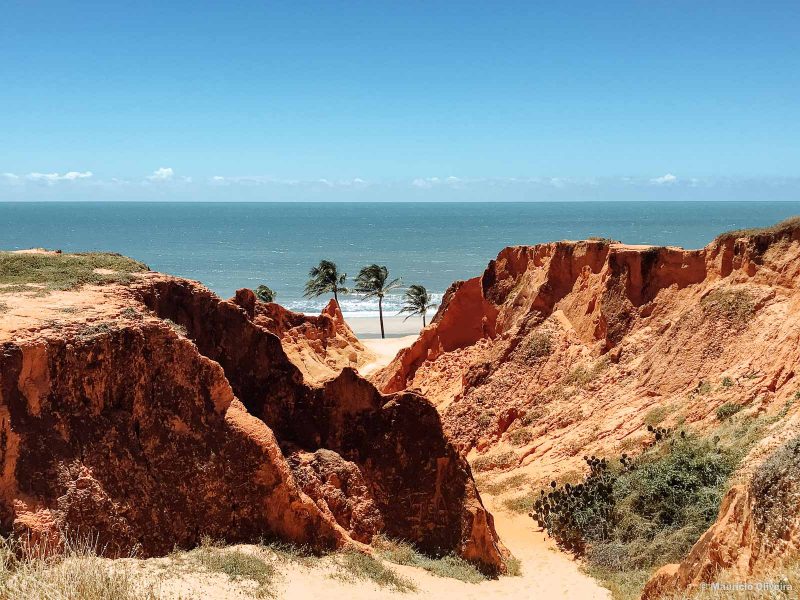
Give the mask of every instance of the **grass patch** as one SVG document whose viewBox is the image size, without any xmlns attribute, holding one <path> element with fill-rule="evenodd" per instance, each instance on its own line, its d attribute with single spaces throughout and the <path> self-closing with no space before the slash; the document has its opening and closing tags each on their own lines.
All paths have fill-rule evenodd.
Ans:
<svg viewBox="0 0 800 600">
<path fill-rule="evenodd" d="M 95 544 L 89 539 L 68 541 L 62 551 L 54 555 L 50 553 L 46 558 L 13 540 L 0 539 L 0 600 L 106 600 L 110 598 L 117 600 L 155 600 L 159 598 L 153 587 L 140 582 L 125 563 L 115 563 L 98 557 Z"/>
<path fill-rule="evenodd" d="M 642 569 L 622 571 L 607 568 L 591 564 L 584 564 L 582 570 L 602 583 L 602 585 L 611 591 L 612 597 L 616 600 L 638 600 L 645 585 L 656 569 Z"/>
<path fill-rule="evenodd" d="M 380 587 L 387 587 L 400 592 L 412 592 L 417 590 L 416 586 L 409 580 L 400 576 L 384 565 L 381 561 L 370 555 L 353 550 L 343 552 L 337 556 L 336 564 L 339 572 L 333 576 L 346 581 L 361 580 L 371 581 Z"/>
<path fill-rule="evenodd" d="M 652 409 L 644 416 L 644 424 L 654 427 L 660 425 L 671 412 L 672 408 L 667 405 L 661 405 Z"/>
<path fill-rule="evenodd" d="M 563 382 L 568 385 L 574 385 L 580 387 L 586 386 L 599 376 L 609 365 L 609 361 L 605 358 L 599 360 L 590 366 L 582 365 L 577 366 L 564 378 Z"/>
<path fill-rule="evenodd" d="M 459 557 L 452 555 L 446 555 L 438 558 L 425 555 L 420 552 L 412 545 L 406 542 L 387 538 L 379 535 L 372 543 L 382 558 L 397 564 L 419 567 L 439 577 L 455 579 L 469 583 L 480 583 L 488 578 L 472 564 Z"/>
<path fill-rule="evenodd" d="M 534 497 L 530 494 L 527 494 L 504 500 L 502 504 L 504 509 L 510 512 L 522 514 L 530 513 L 534 508 Z"/>
<path fill-rule="evenodd" d="M 562 547 L 585 557 L 589 570 L 620 598 L 637 598 L 647 575 L 663 564 L 680 561 L 716 517 L 729 479 L 744 451 L 741 447 L 734 449 L 720 444 L 718 436 L 712 439 L 668 432 L 635 459 L 623 454 L 619 461 L 586 456 L 590 471 L 579 484 L 559 486 L 554 480 L 548 489 L 527 497 L 533 504 L 533 516 Z"/>
<path fill-rule="evenodd" d="M 781 447 L 759 466 L 753 475 L 749 489 L 754 499 L 753 512 L 756 529 L 765 536 L 768 544 L 780 539 L 788 539 L 788 535 L 797 520 L 797 508 L 800 504 L 800 436 L 794 438 Z"/>
<path fill-rule="evenodd" d="M 530 363 L 535 363 L 540 359 L 552 353 L 553 347 L 553 343 L 550 334 L 542 332 L 534 332 L 528 337 L 523 346 L 521 354 L 524 361 Z"/>
<path fill-rule="evenodd" d="M 724 421 L 737 413 L 743 409 L 744 405 L 736 403 L 729 402 L 724 404 L 717 408 L 716 413 L 717 419 L 720 421 Z"/>
<path fill-rule="evenodd" d="M 8 311 L 10 309 L 9 308 L 8 304 L 2 301 L 0 301 L 0 314 L 2 314 Z"/>
<path fill-rule="evenodd" d="M 520 423 L 524 426 L 528 426 L 537 421 L 547 416 L 548 412 L 546 407 L 542 405 L 535 405 L 526 411 L 526 412 L 520 419 Z"/>
<path fill-rule="evenodd" d="M 531 442 L 534 438 L 534 434 L 532 430 L 522 427 L 524 428 L 518 428 L 508 433 L 507 439 L 513 446 L 523 446 Z"/>
<path fill-rule="evenodd" d="M 706 296 L 701 300 L 701 304 L 705 310 L 709 310 L 719 313 L 730 321 L 743 324 L 750 318 L 755 311 L 755 300 L 752 294 L 745 289 L 739 288 L 721 288 L 713 291 Z"/>
<path fill-rule="evenodd" d="M 147 266 L 135 260 L 113 253 L 45 254 L 33 254 L 0 252 L 0 285 L 9 285 L 2 291 L 33 291 L 24 284 L 33 284 L 44 285 L 47 290 L 70 290 L 86 284 L 125 283 L 132 281 L 131 274 L 150 270 Z M 98 269 L 114 272 L 105 274 L 94 272 Z"/>
<path fill-rule="evenodd" d="M 185 337 L 187 336 L 187 330 L 184 326 L 177 323 L 170 319 L 166 318 L 162 320 L 174 331 L 178 334 Z"/>
<path fill-rule="evenodd" d="M 791 217 L 774 225 L 761 228 L 754 228 L 734 230 L 720 234 L 716 239 L 720 241 L 728 239 L 748 238 L 765 235 L 787 234 L 800 227 L 800 217 Z"/>
<path fill-rule="evenodd" d="M 96 324 L 88 325 L 81 329 L 77 334 L 77 338 L 81 340 L 87 340 L 102 335 L 110 333 L 114 330 L 114 326 L 109 323 L 102 322 Z"/>
<path fill-rule="evenodd" d="M 209 572 L 227 575 L 231 581 L 253 581 L 257 586 L 255 593 L 256 598 L 264 598 L 272 595 L 271 587 L 276 573 L 275 568 L 257 555 L 239 550 L 230 550 L 208 545 L 204 545 L 188 554 L 190 558 Z"/>
<path fill-rule="evenodd" d="M 483 484 L 480 488 L 482 492 L 484 491 L 489 494 L 495 496 L 500 495 L 514 489 L 519 489 L 529 482 L 529 477 L 524 474 L 516 474 L 498 481 Z"/>
<path fill-rule="evenodd" d="M 515 452 L 511 451 L 507 451 L 501 453 L 482 456 L 475 459 L 472 464 L 473 470 L 480 472 L 493 470 L 507 468 L 516 464 L 518 458 Z"/>
</svg>

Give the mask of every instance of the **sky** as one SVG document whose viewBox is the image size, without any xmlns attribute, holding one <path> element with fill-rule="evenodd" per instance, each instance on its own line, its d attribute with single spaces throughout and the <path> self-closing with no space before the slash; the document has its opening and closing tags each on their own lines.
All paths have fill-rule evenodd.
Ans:
<svg viewBox="0 0 800 600">
<path fill-rule="evenodd" d="M 366 2 L 169 1 L 105 2 L 5 0 L 0 7 L 0 200 L 391 200 L 800 200 L 800 2 L 646 0 L 599 2 L 430 2 L 373 0 Z"/>
</svg>

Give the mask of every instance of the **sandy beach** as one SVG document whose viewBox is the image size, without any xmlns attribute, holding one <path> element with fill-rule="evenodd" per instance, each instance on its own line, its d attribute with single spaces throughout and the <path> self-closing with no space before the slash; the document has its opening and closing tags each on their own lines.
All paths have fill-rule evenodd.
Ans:
<svg viewBox="0 0 800 600">
<path fill-rule="evenodd" d="M 402 316 L 388 316 L 384 315 L 384 326 L 386 337 L 391 338 L 403 337 L 411 335 L 417 336 L 422 328 L 422 320 L 418 317 L 413 317 L 407 320 Z M 365 340 L 376 338 L 380 340 L 380 324 L 378 316 L 371 316 L 369 317 L 345 317 L 346 322 L 360 339 Z M 433 317 L 432 313 L 429 317 Z"/>
</svg>

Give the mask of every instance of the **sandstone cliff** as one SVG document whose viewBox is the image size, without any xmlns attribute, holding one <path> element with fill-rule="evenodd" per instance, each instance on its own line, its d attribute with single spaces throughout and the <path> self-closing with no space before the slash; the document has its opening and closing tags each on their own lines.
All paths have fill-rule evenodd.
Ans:
<svg viewBox="0 0 800 600">
<path fill-rule="evenodd" d="M 493 571 L 503 571 L 504 552 L 473 483 L 469 467 L 445 438 L 437 411 L 424 397 L 406 392 L 384 396 L 349 368 L 320 384 L 305 378 L 271 328 L 284 337 L 299 326 L 280 310 L 269 327 L 264 312 L 221 300 L 195 282 L 144 272 L 127 281 L 44 293 L 24 291 L 4 295 L 4 312 L 0 313 L 0 521 L 3 529 L 58 543 L 66 531 L 92 533 L 108 555 L 163 554 L 176 546 L 193 547 L 203 535 L 237 543 L 273 536 L 323 549 L 371 540 L 376 533 L 409 540 L 431 553 L 454 552 Z M 330 314 L 311 326 L 326 330 L 327 342 L 347 334 Z"/>
<path fill-rule="evenodd" d="M 302 372 L 308 382 L 321 382 L 338 374 L 345 367 L 358 368 L 375 359 L 374 354 L 364 346 L 346 323 L 336 302 L 332 299 L 319 316 L 311 316 L 293 312 L 275 303 L 265 303 L 257 300 L 251 289 L 239 289 L 232 301 L 244 309 L 250 319 L 256 324 L 266 329 L 280 338 L 285 352 L 290 359 Z"/>
<path fill-rule="evenodd" d="M 481 276 L 452 286 L 431 325 L 373 379 L 385 393 L 411 388 L 429 397 L 441 412 L 445 430 L 463 453 L 485 453 L 491 469 L 519 469 L 540 480 L 581 468 L 581 456 L 635 451 L 646 442 L 648 424 L 685 427 L 707 432 L 721 425 L 717 409 L 738 411 L 752 418 L 763 418 L 764 428 L 741 468 L 740 477 L 746 484 L 754 467 L 782 440 L 799 433 L 796 371 L 800 355 L 800 224 L 795 220 L 764 230 L 723 235 L 702 250 L 624 245 L 606 240 L 564 242 L 504 249 Z M 699 541 L 688 560 L 697 564 L 671 579 L 663 575 L 659 594 L 708 577 L 719 568 L 735 567 L 743 561 L 720 559 L 721 554 L 739 555 L 746 543 L 748 495 L 733 490 L 722 509 L 719 528 Z M 748 553 L 751 572 L 767 554 Z M 735 524 L 735 533 L 721 537 L 722 523 Z"/>
</svg>

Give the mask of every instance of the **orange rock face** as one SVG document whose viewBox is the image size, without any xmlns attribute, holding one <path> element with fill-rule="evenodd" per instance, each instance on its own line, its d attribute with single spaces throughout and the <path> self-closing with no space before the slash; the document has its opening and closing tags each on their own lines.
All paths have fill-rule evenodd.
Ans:
<svg viewBox="0 0 800 600">
<path fill-rule="evenodd" d="M 541 481 L 582 467 L 584 454 L 608 455 L 641 447 L 647 436 L 646 425 L 655 422 L 706 431 L 718 426 L 717 409 L 725 403 L 739 404 L 746 415 L 784 415 L 771 421 L 761 441 L 743 462 L 743 473 L 759 462 L 774 440 L 800 430 L 795 378 L 800 356 L 800 225 L 793 222 L 756 235 L 722 236 L 701 250 L 628 246 L 606 241 L 562 242 L 504 249 L 481 276 L 452 286 L 432 323 L 415 343 L 372 379 L 385 392 L 411 388 L 431 399 L 441 413 L 445 431 L 463 454 L 512 452 L 503 462 Z M 724 539 L 717 536 L 719 549 L 741 546 L 747 518 L 734 519 L 737 533 Z M 709 565 L 725 565 L 721 550 L 705 552 Z M 725 511 L 741 504 L 729 498 Z M 680 581 L 685 583 L 696 578 L 694 571 Z"/>
<path fill-rule="evenodd" d="M 346 323 L 336 302 L 332 299 L 319 316 L 310 316 L 290 311 L 275 303 L 265 303 L 257 300 L 251 289 L 239 289 L 232 301 L 243 308 L 252 321 L 280 338 L 285 352 L 290 359 L 302 372 L 308 382 L 321 382 L 334 376 L 346 367 L 357 368 L 374 359 L 373 353 L 364 346 Z"/>
<path fill-rule="evenodd" d="M 455 552 L 493 571 L 503 571 L 504 551 L 478 495 L 467 463 L 446 440 L 437 411 L 427 400 L 410 392 L 384 396 L 349 368 L 320 385 L 311 382 L 291 360 L 272 328 L 285 338 L 298 328 L 320 329 L 327 344 L 346 333 L 329 313 L 310 325 L 270 305 L 248 305 L 241 293 L 237 302 L 223 301 L 195 283 L 150 273 L 130 284 L 63 293 L 39 309 L 32 299 L 23 320 L 13 315 L 0 323 L 0 521 L 3 528 L 56 544 L 66 530 L 95 534 L 108 555 L 162 555 L 176 546 L 192 547 L 205 535 L 231 542 L 253 542 L 271 536 L 320 548 L 335 548 L 354 541 L 369 542 L 376 532 L 410 540 L 429 552 Z M 56 324 L 40 315 L 66 303 L 70 308 Z M 24 305 L 15 299 L 12 310 L 22 314 Z M 94 303 L 81 306 L 84 296 Z"/>
</svg>

